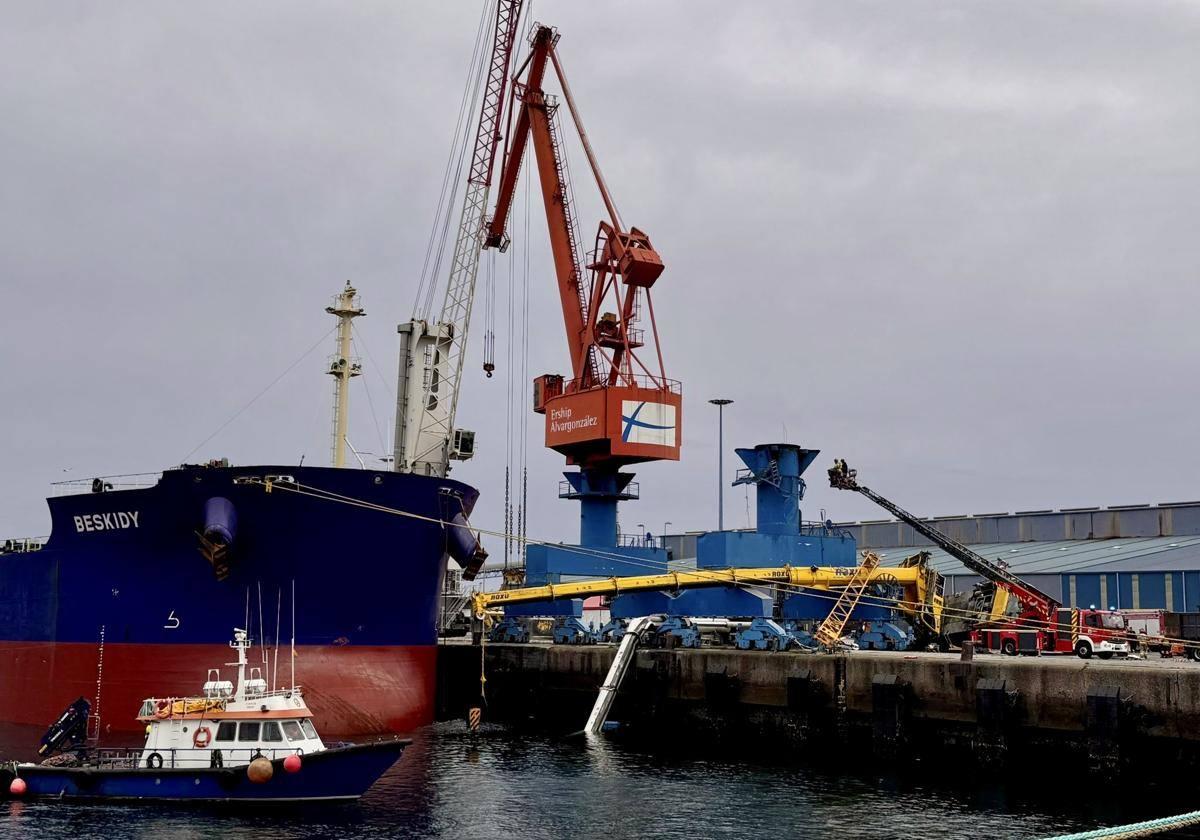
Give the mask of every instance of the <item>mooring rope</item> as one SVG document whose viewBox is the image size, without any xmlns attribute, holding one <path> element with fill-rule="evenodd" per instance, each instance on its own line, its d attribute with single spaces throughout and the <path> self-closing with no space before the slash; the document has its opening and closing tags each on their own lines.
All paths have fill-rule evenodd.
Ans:
<svg viewBox="0 0 1200 840">
<path fill-rule="evenodd" d="M 1056 836 L 1046 840 L 1098 840 L 1098 838 L 1137 838 L 1146 837 L 1182 828 L 1188 826 L 1200 824 L 1200 810 L 1179 815 L 1123 825 L 1102 828 L 1084 832 Z"/>
</svg>

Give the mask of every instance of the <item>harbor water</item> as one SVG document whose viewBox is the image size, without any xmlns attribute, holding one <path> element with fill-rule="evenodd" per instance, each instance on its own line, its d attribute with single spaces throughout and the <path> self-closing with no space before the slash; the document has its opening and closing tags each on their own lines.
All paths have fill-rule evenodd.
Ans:
<svg viewBox="0 0 1200 840">
<path fill-rule="evenodd" d="M 981 779 L 966 768 L 855 765 L 844 760 L 835 768 L 779 757 L 712 755 L 696 744 L 685 751 L 653 745 L 573 738 L 488 725 L 472 736 L 461 722 L 445 722 L 421 731 L 403 759 L 359 804 L 318 805 L 261 811 L 150 805 L 103 805 L 8 801 L 0 803 L 0 836 L 37 840 L 161 837 L 284 838 L 331 837 L 398 838 L 518 838 L 532 840 L 567 837 L 740 838 L 1034 838 L 1194 809 L 1185 792 L 1172 795 L 1131 785 L 1106 790 L 1084 783 L 1070 787 L 1044 773 L 1011 774 L 1002 779 Z M 28 758 L 41 733 L 34 728 L 0 726 L 0 755 Z"/>
</svg>

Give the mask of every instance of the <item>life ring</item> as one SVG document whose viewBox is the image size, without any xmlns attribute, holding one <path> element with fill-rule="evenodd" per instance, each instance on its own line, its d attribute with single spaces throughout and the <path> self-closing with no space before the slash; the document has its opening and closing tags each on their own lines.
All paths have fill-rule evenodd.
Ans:
<svg viewBox="0 0 1200 840">
<path fill-rule="evenodd" d="M 153 752 L 147 757 L 146 762 L 148 768 L 155 769 L 160 769 L 163 765 L 163 758 L 159 753 Z"/>
<path fill-rule="evenodd" d="M 212 733 L 210 727 L 198 727 L 194 733 L 193 738 L 193 744 L 195 748 L 202 749 L 207 748 L 212 739 Z"/>
<path fill-rule="evenodd" d="M 165 718 L 169 716 L 171 712 L 171 704 L 169 700 L 161 699 L 157 701 L 155 712 L 155 716 L 159 718 Z"/>
</svg>

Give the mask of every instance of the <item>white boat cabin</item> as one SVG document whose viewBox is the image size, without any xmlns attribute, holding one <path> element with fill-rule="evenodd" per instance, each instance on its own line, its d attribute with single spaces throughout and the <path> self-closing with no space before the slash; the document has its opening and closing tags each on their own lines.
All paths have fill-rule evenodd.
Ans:
<svg viewBox="0 0 1200 840">
<path fill-rule="evenodd" d="M 300 686 L 270 691 L 258 668 L 247 669 L 247 652 L 251 645 L 245 631 L 235 628 L 234 641 L 229 644 L 238 653 L 237 670 L 237 684 L 221 679 L 219 669 L 210 669 L 202 696 L 181 698 L 150 698 L 144 701 L 137 720 L 147 723 L 146 741 L 139 758 L 139 767 L 222 767 L 247 765 L 260 755 L 272 760 L 292 754 L 310 754 L 326 749 L 311 721 L 312 714 L 304 701 Z"/>
</svg>

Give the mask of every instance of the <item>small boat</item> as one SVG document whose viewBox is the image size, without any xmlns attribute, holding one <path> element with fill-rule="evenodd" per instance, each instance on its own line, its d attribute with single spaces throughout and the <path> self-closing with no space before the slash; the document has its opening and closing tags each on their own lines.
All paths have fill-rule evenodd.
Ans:
<svg viewBox="0 0 1200 840">
<path fill-rule="evenodd" d="M 269 690 L 260 668 L 248 668 L 249 637 L 245 630 L 235 628 L 231 646 L 237 655 L 237 682 L 223 680 L 219 669 L 210 669 L 200 697 L 147 698 L 136 718 L 145 725 L 145 743 L 140 749 L 86 747 L 90 705 L 82 698 L 73 703 L 43 737 L 39 754 L 49 757 L 40 764 L 8 762 L 0 770 L 10 796 L 26 798 L 49 797 L 66 799 L 262 803 L 352 800 L 359 798 L 400 758 L 411 739 L 389 739 L 370 743 L 327 746 L 318 735 L 300 686 Z"/>
</svg>

